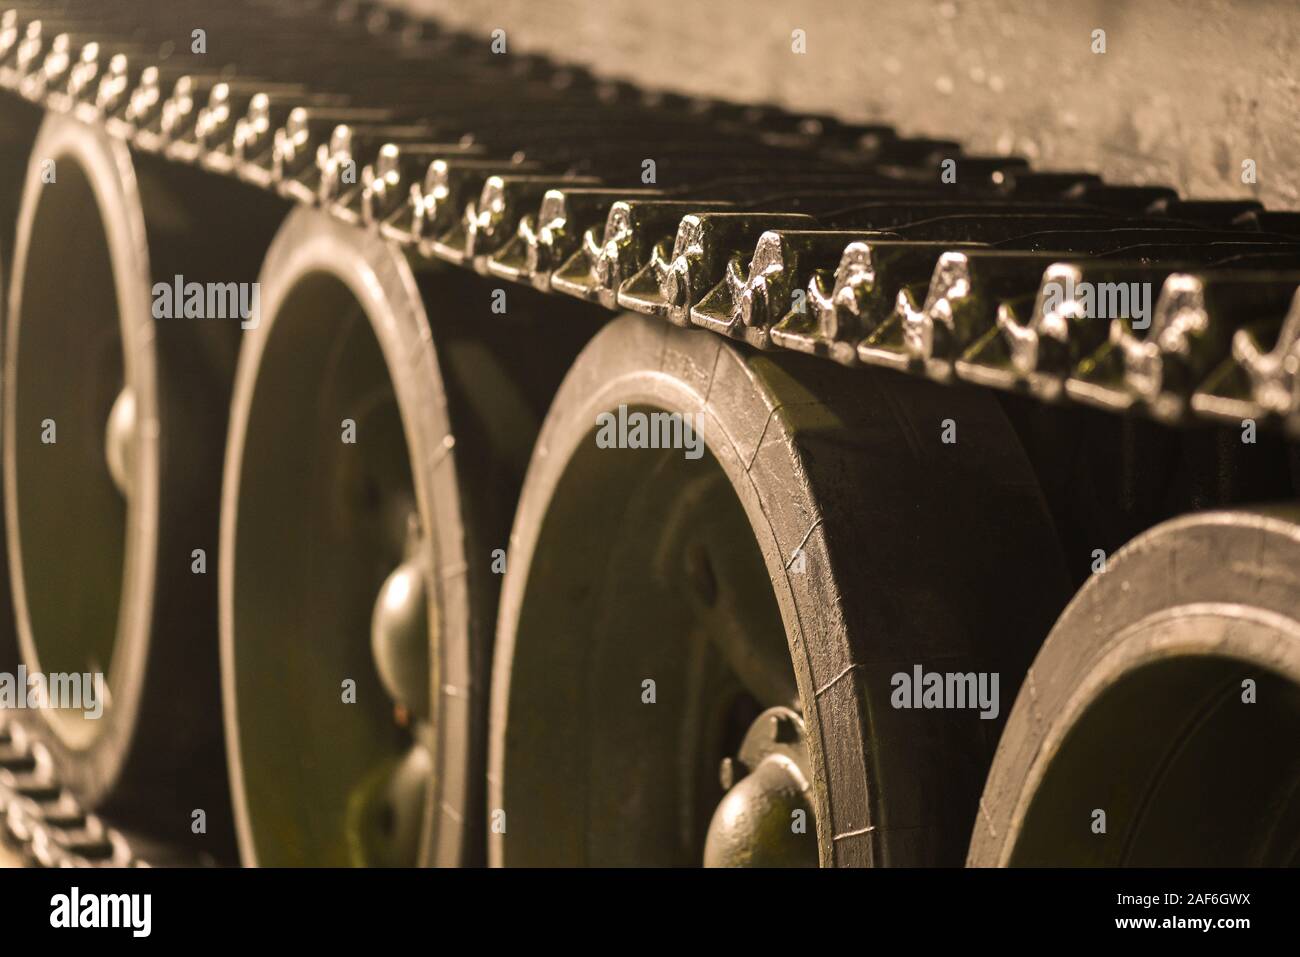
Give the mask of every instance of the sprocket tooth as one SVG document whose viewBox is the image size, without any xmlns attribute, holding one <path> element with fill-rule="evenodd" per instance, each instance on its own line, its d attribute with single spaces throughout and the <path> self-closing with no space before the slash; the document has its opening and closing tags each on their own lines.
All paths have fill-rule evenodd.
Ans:
<svg viewBox="0 0 1300 957">
<path fill-rule="evenodd" d="M 1247 328 L 1237 329 L 1232 342 L 1233 358 L 1247 377 L 1250 396 L 1266 413 L 1284 418 L 1293 425 L 1300 421 L 1300 288 L 1298 287 L 1270 349 L 1265 346 L 1256 332 Z"/>
<path fill-rule="evenodd" d="M 43 20 L 37 19 L 27 23 L 19 39 L 13 49 L 12 56 L 9 60 L 13 69 L 12 79 L 4 84 L 29 99 L 37 99 L 43 91 L 33 76 L 39 71 L 40 66 L 55 40 Z"/>
<path fill-rule="evenodd" d="M 477 201 L 467 206 L 459 226 L 434 243 L 435 254 L 447 260 L 469 264 L 479 273 L 488 274 L 488 258 L 517 231 L 520 219 L 530 207 L 535 209 L 547 191 L 570 183 L 574 185 L 595 185 L 600 181 L 594 177 L 564 177 L 542 174 L 490 175 L 484 182 Z"/>
<path fill-rule="evenodd" d="M 435 246 L 443 235 L 457 227 L 469 203 L 480 194 L 487 179 L 493 175 L 508 175 L 537 172 L 537 163 L 515 158 L 494 158 L 483 156 L 457 157 L 437 157 L 430 161 L 422 180 L 412 182 L 410 193 L 411 213 L 411 234 L 424 256 L 436 256 Z"/>
<path fill-rule="evenodd" d="M 803 300 L 798 308 L 801 313 L 807 313 L 807 295 L 805 288 L 816 271 L 841 257 L 846 246 L 893 235 L 882 231 L 850 231 L 831 229 L 779 229 L 766 231 L 759 237 L 751 257 L 729 263 L 724 278 L 691 313 L 693 323 L 763 348 L 772 346 L 774 327 L 792 313 L 796 299 Z"/>
<path fill-rule="evenodd" d="M 1142 331 L 1123 319 L 1111 320 L 1109 342 L 1116 354 L 1119 373 L 1117 387 L 1127 393 L 1128 401 L 1113 403 L 1121 408 L 1139 404 L 1161 421 L 1176 422 L 1191 414 L 1194 393 L 1224 360 L 1230 357 L 1235 331 L 1259 319 L 1283 315 L 1293 305 L 1298 276 L 1293 273 L 1276 274 L 1235 272 L 1200 273 L 1174 272 L 1164 280 L 1149 328 Z"/>
<path fill-rule="evenodd" d="M 895 314 L 859 345 L 859 356 L 863 362 L 898 369 L 914 369 L 942 382 L 954 376 L 956 362 L 970 345 L 995 326 L 998 306 L 1001 301 L 1037 289 L 1045 268 L 1065 255 L 1057 252 L 1031 252 L 970 248 L 945 251 L 938 259 L 922 298 L 919 284 L 910 284 L 899 291 Z"/>
<path fill-rule="evenodd" d="M 381 145 L 370 162 L 362 167 L 359 212 L 361 222 L 369 228 L 376 229 L 387 238 L 404 243 L 415 242 L 414 220 L 416 205 L 414 197 L 431 162 L 480 155 L 483 149 L 472 142 L 449 143 L 388 141 Z"/>
<path fill-rule="evenodd" d="M 52 37 L 42 51 L 36 54 L 39 60 L 30 67 L 20 86 L 20 91 L 23 96 L 35 102 L 44 100 L 49 107 L 61 110 L 67 110 L 66 85 L 67 76 L 80 52 L 73 39 L 67 32 L 61 32 Z"/>
<path fill-rule="evenodd" d="M 724 278 L 727 262 L 757 244 L 758 238 L 768 229 L 810 227 L 817 222 L 811 216 L 794 213 L 738 212 L 700 212 L 683 215 L 677 231 L 670 260 L 659 276 L 659 297 L 664 317 L 676 325 L 685 327 L 691 324 L 691 308 Z"/>
<path fill-rule="evenodd" d="M 332 137 L 338 126 L 362 123 L 382 124 L 393 121 L 393 114 L 391 110 L 360 107 L 333 107 L 309 105 L 297 105 L 290 110 L 283 125 L 273 134 L 271 184 L 284 197 L 314 206 L 320 194 L 321 157 L 328 157 Z"/>
<path fill-rule="evenodd" d="M 640 197 L 651 198 L 662 196 L 662 191 L 649 189 L 612 189 L 604 187 L 576 186 L 548 190 L 543 196 L 536 216 L 521 218 L 517 238 L 507 245 L 513 246 L 508 263 L 503 260 L 505 249 L 489 258 L 488 269 L 495 275 L 530 284 L 542 291 L 550 290 L 553 274 L 584 246 L 587 234 L 606 222 L 611 206 L 617 201 Z"/>
<path fill-rule="evenodd" d="M 629 279 L 646 268 L 658 243 L 669 241 L 685 212 L 730 209 L 731 203 L 653 198 L 649 199 L 620 199 L 610 205 L 603 227 L 596 224 L 584 231 L 581 248 L 552 278 L 552 288 L 587 301 L 598 302 L 610 309 L 617 308 L 620 290 Z"/>
<path fill-rule="evenodd" d="M 1063 395 L 1065 380 L 1076 365 L 1107 341 L 1113 311 L 1148 311 L 1153 297 L 1149 291 L 1179 267 L 1174 265 L 1115 262 L 1111 260 L 1073 259 L 1051 264 L 1044 273 L 1040 287 L 1024 320 L 1017 305 L 1005 301 L 998 307 L 997 332 L 987 337 L 963 357 L 958 374 L 971 381 L 1009 388 L 1025 388 L 1045 400 L 1054 401 Z"/>
<path fill-rule="evenodd" d="M 212 86 L 206 104 L 198 113 L 192 132 L 192 143 L 198 153 L 197 159 L 207 168 L 222 173 L 235 173 L 237 166 L 236 140 L 241 134 L 241 126 L 250 114 L 255 112 L 254 101 L 264 102 L 272 95 L 301 102 L 309 96 L 305 87 L 290 84 L 250 83 L 223 81 Z"/>
<path fill-rule="evenodd" d="M 428 142 L 435 131 L 427 124 L 393 125 L 372 125 L 341 123 L 332 130 L 328 142 L 317 148 L 317 204 L 344 221 L 355 223 L 362 222 L 365 190 L 363 171 L 375 162 L 385 146 L 407 143 L 420 144 Z"/>
</svg>

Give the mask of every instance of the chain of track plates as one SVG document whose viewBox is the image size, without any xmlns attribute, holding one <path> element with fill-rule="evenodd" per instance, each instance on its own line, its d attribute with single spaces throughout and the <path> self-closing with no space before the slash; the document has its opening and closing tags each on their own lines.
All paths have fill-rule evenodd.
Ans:
<svg viewBox="0 0 1300 957">
<path fill-rule="evenodd" d="M 9 720 L 0 711 L 0 866 L 5 865 L 7 856 L 15 865 L 30 867 L 104 867 L 147 866 L 135 856 L 127 839 L 117 830 L 106 825 L 100 817 L 85 810 L 74 795 L 61 785 L 49 751 L 39 742 L 31 739 L 23 726 Z"/>
<path fill-rule="evenodd" d="M 1022 158 L 963 155 L 957 143 L 900 137 L 890 128 L 639 90 L 531 55 L 493 52 L 490 39 L 447 31 L 366 0 L 170 0 L 52 0 L 7 8 L 0 23 L 0 88 L 102 127 L 142 151 L 247 181 L 381 234 L 423 256 L 548 291 L 706 329 L 762 348 L 804 351 L 847 365 L 872 365 L 1121 411 L 1140 410 L 1162 421 L 1266 419 L 1300 433 L 1300 212 L 1269 212 L 1251 200 L 1185 200 L 1162 187 L 1109 185 L 1091 173 L 1033 172 Z M 1146 316 L 1107 296 L 1103 285 L 1151 290 Z M 194 53 L 194 30 L 202 30 L 207 52 Z M 1077 293 L 1102 289 L 1101 303 Z"/>
<path fill-rule="evenodd" d="M 872 365 L 1121 411 L 1141 410 L 1163 421 L 1268 419 L 1300 435 L 1300 213 L 1266 211 L 1252 201 L 1188 201 L 1161 187 L 1109 185 L 1089 173 L 1034 172 L 1022 158 L 963 155 L 957 143 L 902 137 L 886 127 L 644 91 L 529 55 L 493 52 L 488 38 L 455 33 L 362 0 L 134 0 L 52 0 L 0 7 L 0 89 L 103 128 L 141 151 L 240 179 L 382 234 L 413 253 L 607 307 L 644 313 L 769 348 L 811 353 L 845 365 Z M 48 752 L 0 713 L 0 843 L 28 865 L 138 864 L 127 841 L 61 787 Z M 1126 315 L 1097 318 L 1099 304 L 1069 293 L 1104 283 L 1152 284 L 1149 325 Z M 195 54 L 195 30 L 202 30 L 206 51 Z"/>
</svg>

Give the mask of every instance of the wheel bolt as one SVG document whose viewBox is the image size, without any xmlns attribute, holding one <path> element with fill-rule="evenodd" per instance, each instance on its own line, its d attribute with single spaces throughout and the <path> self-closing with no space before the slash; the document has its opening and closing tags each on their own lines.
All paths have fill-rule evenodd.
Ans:
<svg viewBox="0 0 1300 957">
<path fill-rule="evenodd" d="M 418 563 L 409 559 L 397 567 L 385 581 L 379 592 L 372 617 L 371 636 L 372 654 L 381 680 L 394 701 L 412 715 L 423 718 L 429 714 L 429 630 L 427 597 L 424 576 Z"/>
<path fill-rule="evenodd" d="M 135 440 L 138 426 L 136 401 L 133 390 L 125 386 L 116 397 L 107 420 L 105 443 L 105 454 L 110 474 L 115 485 L 123 496 L 129 496 L 131 489 L 131 477 L 133 469 Z"/>
</svg>

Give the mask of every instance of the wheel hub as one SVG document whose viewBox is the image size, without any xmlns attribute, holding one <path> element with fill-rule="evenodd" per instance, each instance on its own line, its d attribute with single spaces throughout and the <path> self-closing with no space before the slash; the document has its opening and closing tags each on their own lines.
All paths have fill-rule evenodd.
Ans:
<svg viewBox="0 0 1300 957">
<path fill-rule="evenodd" d="M 811 781 L 803 720 L 794 710 L 777 706 L 763 712 L 750 727 L 735 758 L 724 758 L 720 771 L 722 786 L 728 790 L 714 814 L 708 830 L 704 853 L 705 867 L 816 867 L 819 859 L 810 788 Z"/>
</svg>

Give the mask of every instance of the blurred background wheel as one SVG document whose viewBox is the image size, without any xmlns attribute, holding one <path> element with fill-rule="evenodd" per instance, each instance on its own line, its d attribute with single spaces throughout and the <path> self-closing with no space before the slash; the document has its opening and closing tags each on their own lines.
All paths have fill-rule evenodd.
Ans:
<svg viewBox="0 0 1300 957">
<path fill-rule="evenodd" d="M 1300 565 L 1300 515 L 1293 507 L 1271 511 L 1207 512 L 1170 521 L 1136 538 L 1089 581 L 1066 609 L 1037 657 L 1010 716 L 986 786 L 969 856 L 973 866 L 1296 866 L 1300 861 L 1300 622 L 1296 618 L 1297 570 Z"/>
<path fill-rule="evenodd" d="M 442 270 L 416 273 L 398 247 L 312 210 L 290 214 L 269 252 L 262 272 L 263 322 L 247 335 L 234 394 L 222 516 L 221 580 L 222 668 L 232 784 L 242 861 L 265 866 L 455 864 L 483 861 L 484 694 L 501 565 L 512 503 L 548 396 L 592 324 L 580 320 L 543 332 L 529 291 L 514 292 L 507 315 L 488 315 L 489 289 Z M 503 364 L 501 344 L 507 337 L 517 343 L 515 366 Z"/>
<path fill-rule="evenodd" d="M 31 149 L 42 114 L 35 106 L 19 100 L 9 99 L 3 106 L 0 116 L 0 329 L 4 328 L 4 317 L 7 313 L 8 287 L 13 261 L 14 230 Z M 5 550 L 0 548 L 0 670 L 14 671 L 20 659 L 14 623 Z M 0 333 L 0 354 L 3 349 L 3 337 Z"/>
<path fill-rule="evenodd" d="M 18 225 L 5 338 L 3 467 L 9 565 L 22 660 L 31 671 L 105 674 L 108 694 L 102 718 L 88 720 L 77 710 L 30 712 L 73 788 L 87 803 L 112 809 L 119 820 L 170 841 L 189 842 L 220 859 L 231 855 L 232 834 L 222 755 L 216 656 L 216 576 L 205 571 L 208 557 L 215 561 L 217 508 L 226 411 L 240 332 L 238 319 L 154 318 L 154 282 L 250 282 L 281 208 L 235 183 L 214 183 L 194 170 L 133 157 L 123 144 L 68 117 L 49 115 L 31 150 Z M 204 811 L 206 833 L 194 834 L 195 810 Z"/>
</svg>

